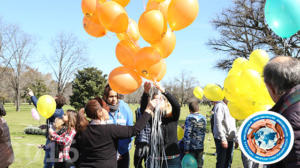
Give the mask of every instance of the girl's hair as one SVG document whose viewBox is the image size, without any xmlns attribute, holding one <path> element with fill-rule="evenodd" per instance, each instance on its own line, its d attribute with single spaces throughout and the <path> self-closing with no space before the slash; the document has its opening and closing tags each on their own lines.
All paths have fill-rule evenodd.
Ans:
<svg viewBox="0 0 300 168">
<path fill-rule="evenodd" d="M 99 119 L 98 112 L 100 110 L 104 109 L 107 111 L 109 111 L 109 107 L 105 102 L 105 101 L 98 97 L 97 97 L 93 99 L 88 101 L 85 107 L 85 108 L 80 109 L 80 111 L 78 112 L 76 128 L 76 131 L 79 132 L 83 131 L 89 123 L 89 122 L 86 117 L 90 118 L 91 119 Z"/>
<path fill-rule="evenodd" d="M 72 110 L 67 110 L 66 115 L 67 113 L 68 118 L 68 122 L 66 124 L 68 132 L 69 131 L 73 128 L 76 128 L 77 116 L 77 115 L 76 111 Z"/>
</svg>

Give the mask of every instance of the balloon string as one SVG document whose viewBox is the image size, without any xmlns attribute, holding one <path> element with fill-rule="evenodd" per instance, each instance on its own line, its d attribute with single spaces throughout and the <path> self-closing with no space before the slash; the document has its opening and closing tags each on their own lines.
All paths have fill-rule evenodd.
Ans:
<svg viewBox="0 0 300 168">
<path fill-rule="evenodd" d="M 146 11 L 146 0 L 143 0 L 144 11 Z"/>
</svg>

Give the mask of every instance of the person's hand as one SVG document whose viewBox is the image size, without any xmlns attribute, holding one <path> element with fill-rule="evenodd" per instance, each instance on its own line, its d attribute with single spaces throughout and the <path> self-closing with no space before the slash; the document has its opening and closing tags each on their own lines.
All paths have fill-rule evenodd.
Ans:
<svg viewBox="0 0 300 168">
<path fill-rule="evenodd" d="M 145 82 L 144 85 L 144 92 L 148 94 L 149 94 L 151 87 L 151 83 L 149 82 Z"/>
<path fill-rule="evenodd" d="M 227 141 L 222 141 L 221 144 L 223 148 L 227 149 L 228 148 L 228 144 Z"/>
<path fill-rule="evenodd" d="M 51 128 L 50 127 L 48 131 L 50 136 L 52 136 L 54 132 L 55 131 Z"/>
<path fill-rule="evenodd" d="M 29 88 L 27 90 L 28 93 L 27 93 L 30 97 L 34 96 L 34 95 L 33 91 Z"/>
<path fill-rule="evenodd" d="M 235 142 L 235 148 L 236 150 L 239 146 L 239 143 L 237 142 Z"/>
<path fill-rule="evenodd" d="M 158 102 L 159 101 L 155 99 L 150 101 L 149 102 L 146 108 L 145 112 L 146 112 L 152 115 L 156 106 Z"/>
<path fill-rule="evenodd" d="M 161 93 L 165 93 L 165 89 L 161 86 L 159 82 L 155 82 L 154 84 L 157 89 L 160 90 Z"/>
</svg>

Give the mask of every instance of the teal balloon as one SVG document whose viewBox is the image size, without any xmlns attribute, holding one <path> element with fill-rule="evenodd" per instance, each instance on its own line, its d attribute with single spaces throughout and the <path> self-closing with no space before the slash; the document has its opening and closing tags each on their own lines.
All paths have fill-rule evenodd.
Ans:
<svg viewBox="0 0 300 168">
<path fill-rule="evenodd" d="M 265 18 L 267 23 L 272 30 L 279 36 L 283 38 L 288 38 L 297 33 L 300 29 L 300 0 L 267 0 L 265 6 Z"/>
<path fill-rule="evenodd" d="M 183 158 L 181 164 L 182 164 L 182 168 L 196 168 L 198 167 L 197 162 L 197 160 L 190 154 L 186 154 Z"/>
</svg>

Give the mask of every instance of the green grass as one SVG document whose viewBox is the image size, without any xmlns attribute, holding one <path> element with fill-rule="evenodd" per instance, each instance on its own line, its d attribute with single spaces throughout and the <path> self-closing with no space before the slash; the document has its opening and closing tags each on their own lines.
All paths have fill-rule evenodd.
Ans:
<svg viewBox="0 0 300 168">
<path fill-rule="evenodd" d="M 12 143 L 15 156 L 15 162 L 9 168 L 41 168 L 43 165 L 44 152 L 42 149 L 38 149 L 38 144 L 44 144 L 46 140 L 44 136 L 38 135 L 26 135 L 23 130 L 28 126 L 38 126 L 45 123 L 45 119 L 41 117 L 41 121 L 37 121 L 32 118 L 31 114 L 31 110 L 33 107 L 33 105 L 23 104 L 21 106 L 21 111 L 16 113 L 14 104 L 5 104 L 5 108 L 7 112 L 7 116 L 4 117 L 9 125 Z M 201 113 L 206 116 L 207 116 L 208 126 L 207 125 L 208 133 L 206 134 L 205 143 L 204 168 L 211 168 L 215 167 L 216 157 L 212 155 L 215 151 L 215 147 L 212 134 L 210 132 L 210 120 L 209 122 L 210 109 L 212 109 L 207 106 L 200 106 Z M 232 166 L 232 168 L 242 168 L 241 154 L 240 150 L 234 150 L 234 156 Z M 184 124 L 185 118 L 189 114 L 187 105 L 186 107 L 182 107 L 181 112 L 179 124 Z M 134 145 L 130 151 L 131 167 L 135 167 L 133 165 Z M 130 105 L 133 112 L 133 114 L 138 105 Z M 65 106 L 64 109 L 68 109 L 73 108 L 70 106 Z M 135 119 L 135 113 L 134 115 L 134 121 Z"/>
</svg>

